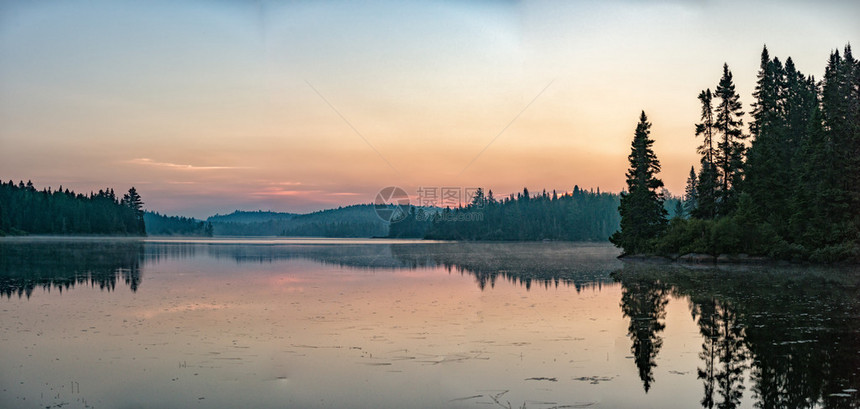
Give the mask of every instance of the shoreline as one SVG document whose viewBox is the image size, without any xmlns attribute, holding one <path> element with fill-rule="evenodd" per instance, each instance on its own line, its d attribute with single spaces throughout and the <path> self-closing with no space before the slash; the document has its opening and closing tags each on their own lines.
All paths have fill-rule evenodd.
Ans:
<svg viewBox="0 0 860 409">
<path fill-rule="evenodd" d="M 621 255 L 617 258 L 623 262 L 644 263 L 669 264 L 695 266 L 742 265 L 777 266 L 837 266 L 841 265 L 850 266 L 859 266 L 860 262 L 847 260 L 830 263 L 817 263 L 806 260 L 802 261 L 793 261 L 762 256 L 751 256 L 747 254 L 721 254 L 716 256 L 708 254 L 696 253 L 688 253 L 683 255 L 669 255 L 641 254 Z"/>
</svg>

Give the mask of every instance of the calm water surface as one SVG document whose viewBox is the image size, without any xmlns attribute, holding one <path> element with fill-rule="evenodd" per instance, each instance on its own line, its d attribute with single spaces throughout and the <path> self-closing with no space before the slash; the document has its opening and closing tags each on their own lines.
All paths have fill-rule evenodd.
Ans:
<svg viewBox="0 0 860 409">
<path fill-rule="evenodd" d="M 47 239 L 0 239 L 0 357 L 5 361 L 0 376 L 0 408 L 130 408 L 175 407 L 228 408 L 526 408 L 860 407 L 860 272 L 855 268 L 689 268 L 655 265 L 626 265 L 616 259 L 617 250 L 605 244 L 539 243 L 441 243 L 389 240 L 121 240 Z"/>
</svg>

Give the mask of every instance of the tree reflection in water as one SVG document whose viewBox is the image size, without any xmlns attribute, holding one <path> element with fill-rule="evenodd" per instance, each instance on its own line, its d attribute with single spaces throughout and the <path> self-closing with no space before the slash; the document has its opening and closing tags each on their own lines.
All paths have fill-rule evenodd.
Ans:
<svg viewBox="0 0 860 409">
<path fill-rule="evenodd" d="M 622 310 L 631 320 L 633 347 L 644 388 L 648 390 L 654 381 L 647 371 L 655 365 L 649 350 L 636 347 L 644 339 L 655 340 L 662 325 L 649 326 L 635 322 L 639 316 L 659 320 L 661 303 L 655 300 L 655 288 L 666 288 L 673 296 L 688 299 L 692 316 L 697 323 L 702 340 L 698 377 L 703 383 L 702 408 L 733 408 L 739 406 L 745 389 L 744 373 L 749 373 L 754 406 L 758 408 L 860 408 L 860 398 L 856 391 L 860 385 L 860 273 L 852 268 L 749 268 L 693 269 L 670 265 L 642 265 L 630 264 L 612 274 L 626 292 L 622 300 Z"/>
<path fill-rule="evenodd" d="M 628 335 L 632 342 L 631 349 L 645 392 L 649 391 L 654 380 L 653 369 L 657 366 L 655 360 L 663 344 L 663 340 L 659 335 L 665 328 L 666 306 L 668 302 L 668 293 L 662 284 L 657 281 L 630 281 L 622 282 L 621 310 L 624 316 L 629 318 Z"/>
<path fill-rule="evenodd" d="M 30 298 L 35 288 L 42 288 L 47 291 L 55 289 L 61 292 L 79 285 L 98 286 L 101 290 L 114 291 L 118 281 L 128 285 L 133 292 L 137 291 L 141 281 L 141 266 L 143 255 L 143 243 L 136 239 L 95 240 L 83 239 L 65 239 L 43 240 L 36 239 L 8 241 L 0 243 L 0 294 L 9 298 L 13 295 Z"/>
<path fill-rule="evenodd" d="M 703 380 L 704 388 L 704 396 L 701 403 L 704 408 L 713 408 L 715 403 L 714 394 L 716 384 L 718 396 L 722 400 L 717 404 L 717 408 L 736 408 L 744 394 L 743 375 L 747 367 L 747 355 L 743 341 L 743 334 L 744 328 L 737 322 L 737 313 L 732 305 L 712 296 L 710 300 L 706 299 L 691 302 L 691 309 L 693 317 L 696 321 L 703 341 L 699 356 L 702 361 L 702 367 L 697 368 L 698 378 Z"/>
</svg>

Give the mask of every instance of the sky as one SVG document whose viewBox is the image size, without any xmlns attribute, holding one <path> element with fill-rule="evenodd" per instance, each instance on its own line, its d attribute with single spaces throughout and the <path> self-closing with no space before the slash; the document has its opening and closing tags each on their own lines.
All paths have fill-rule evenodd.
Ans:
<svg viewBox="0 0 860 409">
<path fill-rule="evenodd" d="M 691 166 L 698 164 L 694 128 L 700 110 L 696 97 L 703 88 L 716 88 L 724 62 L 731 68 L 745 110 L 749 112 L 762 45 L 781 60 L 791 56 L 800 71 L 821 78 L 830 51 L 860 42 L 860 2 L 633 1 L 576 2 L 434 1 L 411 2 L 297 1 L 0 1 L 0 180 L 32 180 L 37 187 L 58 186 L 84 192 L 110 187 L 122 192 L 134 185 L 151 211 L 199 217 L 241 209 L 303 212 L 372 201 L 385 186 L 401 186 L 417 203 L 420 187 L 490 188 L 499 196 L 524 189 L 570 191 L 574 185 L 616 192 L 624 188 L 627 157 L 639 114 L 643 109 L 651 120 L 655 151 L 663 166 L 659 175 L 673 194 L 681 194 Z"/>
</svg>

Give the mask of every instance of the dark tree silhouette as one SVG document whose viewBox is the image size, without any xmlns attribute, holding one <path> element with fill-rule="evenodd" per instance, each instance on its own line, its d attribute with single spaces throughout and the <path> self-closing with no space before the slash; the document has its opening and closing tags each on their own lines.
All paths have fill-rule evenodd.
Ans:
<svg viewBox="0 0 860 409">
<path fill-rule="evenodd" d="M 9 234 L 96 234 L 145 235 L 145 226 L 142 219 L 142 212 L 118 200 L 113 190 L 109 188 L 87 195 L 77 194 L 61 186 L 56 190 L 47 187 L 39 192 L 29 180 L 25 185 L 22 180 L 16 185 L 13 181 L 6 183 L 0 182 L 0 235 Z M 139 195 L 135 192 L 138 204 L 143 205 Z"/>
<path fill-rule="evenodd" d="M 801 145 L 807 138 L 809 123 L 816 102 L 814 81 L 796 70 L 792 59 L 788 57 L 784 67 L 778 58 L 769 59 L 766 46 L 762 52 L 760 68 L 755 92 L 750 133 L 753 138 L 747 157 L 743 190 L 751 199 L 752 210 L 757 218 L 769 224 L 784 238 L 789 235 L 789 222 L 794 211 L 793 197 L 798 183 L 798 173 L 794 164 L 798 157 Z"/>
<path fill-rule="evenodd" d="M 703 155 L 696 185 L 697 201 L 691 219 L 673 220 L 668 231 L 653 244 L 657 252 L 664 254 L 706 253 L 712 255 L 740 253 L 801 261 L 831 262 L 842 260 L 860 261 L 860 115 L 860 64 L 853 56 L 849 45 L 842 52 L 832 51 L 821 83 L 798 71 L 792 58 L 781 60 L 770 55 L 766 47 L 762 51 L 749 128 L 752 141 L 746 150 L 742 128 L 744 112 L 733 83 L 732 74 L 724 63 L 722 77 L 712 99 L 707 90 L 698 95 L 702 106 L 701 123 L 696 124 L 696 135 L 705 138 L 698 151 Z M 716 149 L 708 142 L 716 140 Z"/>
<path fill-rule="evenodd" d="M 742 142 L 746 137 L 742 130 L 744 113 L 739 96 L 736 92 L 732 74 L 726 63 L 723 67 L 723 75 L 715 91 L 714 95 L 717 99 L 715 111 L 714 127 L 721 138 L 717 145 L 716 155 L 714 159 L 719 170 L 718 213 L 725 216 L 733 211 L 736 205 L 736 189 L 742 179 L 742 167 L 745 148 Z"/>
<path fill-rule="evenodd" d="M 651 125 L 647 120 L 644 110 L 640 116 L 631 146 L 631 152 L 628 158 L 630 167 L 627 173 L 627 183 L 628 191 L 621 194 L 619 212 L 621 217 L 620 230 L 610 237 L 611 242 L 622 249 L 628 254 L 646 252 L 652 249 L 651 241 L 657 237 L 665 229 L 667 222 L 666 216 L 667 212 L 663 205 L 664 197 L 658 190 L 663 187 L 663 182 L 655 176 L 660 172 L 660 164 L 652 148 L 654 140 L 650 138 L 650 129 Z"/>
<path fill-rule="evenodd" d="M 714 138 L 716 133 L 713 103 L 713 96 L 710 89 L 700 92 L 698 98 L 702 105 L 700 118 L 702 122 L 695 125 L 696 136 L 703 136 L 703 143 L 698 147 L 698 151 L 701 155 L 701 167 L 696 185 L 697 199 L 695 208 L 691 210 L 691 215 L 705 219 L 713 219 L 717 213 L 717 202 L 718 174 L 715 161 L 718 156 L 714 142 Z"/>
<path fill-rule="evenodd" d="M 698 179 L 694 167 L 691 167 L 685 188 L 685 193 L 683 199 L 683 210 L 685 216 L 691 216 L 695 214 L 698 208 L 699 193 L 698 192 Z"/>
<path fill-rule="evenodd" d="M 657 282 L 632 280 L 627 282 L 622 281 L 622 292 L 621 307 L 624 316 L 629 318 L 628 335 L 632 342 L 631 349 L 645 392 L 649 391 L 654 380 L 653 370 L 656 366 L 656 358 L 663 344 L 663 340 L 659 335 L 665 328 L 665 308 L 668 302 L 668 290 Z"/>
<path fill-rule="evenodd" d="M 134 221 L 137 225 L 139 230 L 142 234 L 146 233 L 144 217 L 143 202 L 141 197 L 137 192 L 135 188 L 131 187 L 126 195 L 124 195 L 121 203 L 131 209 L 134 217 Z M 110 195 L 113 195 L 112 190 Z"/>
<path fill-rule="evenodd" d="M 619 227 L 618 205 L 620 196 L 611 193 L 586 191 L 575 185 L 572 192 L 560 194 L 556 192 L 531 195 L 527 189 L 515 196 L 497 200 L 491 190 L 485 196 L 480 188 L 466 207 L 438 210 L 426 209 L 424 213 L 419 209 L 416 214 L 391 225 L 391 237 L 424 237 L 432 239 L 475 240 L 511 240 L 528 241 L 541 240 L 604 241 Z M 418 236 L 423 230 L 426 234 Z"/>
<path fill-rule="evenodd" d="M 204 236 L 211 237 L 213 234 L 213 226 L 211 222 L 206 222 L 190 218 L 179 216 L 171 216 L 163 215 L 157 212 L 152 212 L 146 211 L 144 214 L 144 219 L 148 235 L 185 236 Z"/>
</svg>

